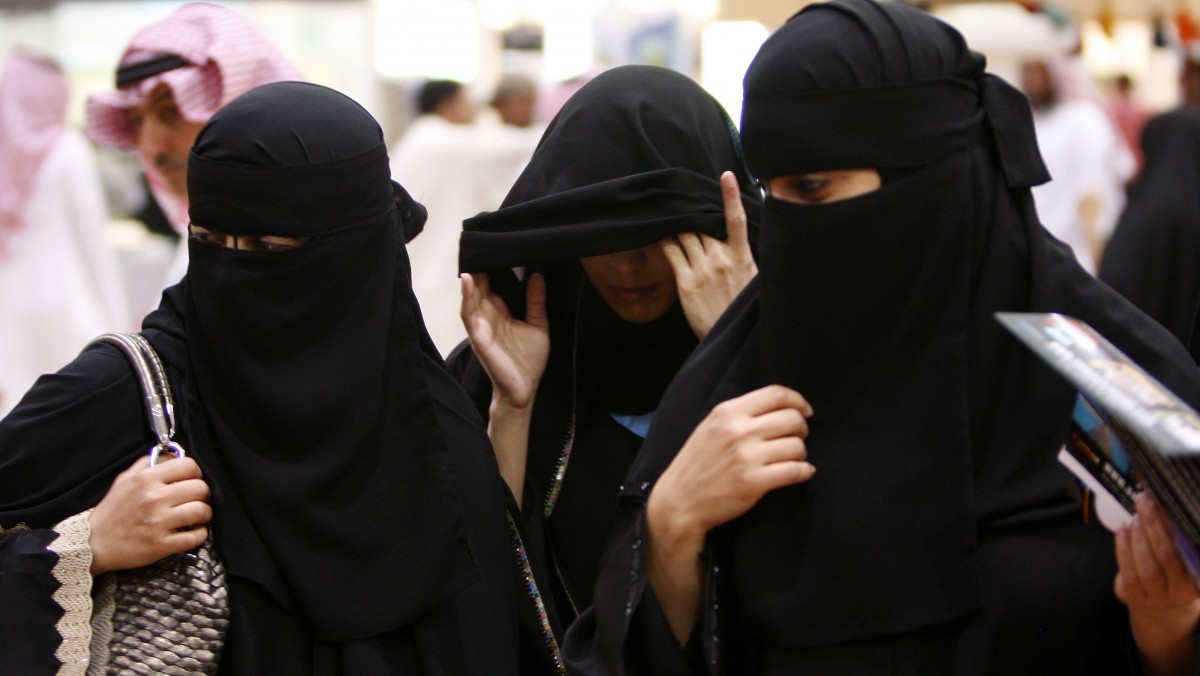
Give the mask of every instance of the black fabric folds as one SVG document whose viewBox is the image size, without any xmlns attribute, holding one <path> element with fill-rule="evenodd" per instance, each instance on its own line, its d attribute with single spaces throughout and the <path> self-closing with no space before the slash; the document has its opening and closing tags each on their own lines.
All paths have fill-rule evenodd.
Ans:
<svg viewBox="0 0 1200 676">
<path fill-rule="evenodd" d="M 741 185 L 753 241 L 760 208 L 757 191 L 745 169 L 736 129 L 718 102 L 687 77 L 660 67 L 626 66 L 603 72 L 573 96 L 549 125 L 535 153 L 498 210 L 465 220 L 460 245 L 460 272 L 472 272 L 559 261 L 638 248 L 683 231 L 703 232 L 724 239 L 725 226 L 719 176 L 725 170 L 735 171 Z"/>
<path fill-rule="evenodd" d="M 697 424 L 716 403 L 764 385 L 782 382 L 804 393 L 815 409 L 807 445 L 818 473 L 806 484 L 771 492 L 752 511 L 710 534 L 713 571 L 720 570 L 719 627 L 708 622 L 699 642 L 717 647 L 729 674 L 771 669 L 821 672 L 826 647 L 852 657 L 856 641 L 913 636 L 941 623 L 953 623 L 936 661 L 954 663 L 954 673 L 1103 673 L 1118 666 L 1108 622 L 1119 611 L 1111 589 L 1112 541 L 1082 524 L 1069 476 L 1054 460 L 1067 432 L 1074 391 L 995 322 L 996 311 L 1057 311 L 1086 320 L 1193 405 L 1200 403 L 1200 378 L 1181 345 L 1138 310 L 1089 276 L 1039 224 L 1027 187 L 1045 179 L 1027 107 L 1016 106 L 1010 86 L 984 73 L 984 62 L 951 27 L 903 3 L 837 0 L 808 6 L 766 41 L 744 78 L 743 136 L 747 161 L 760 179 L 834 169 L 874 168 L 886 179 L 880 190 L 841 202 L 806 206 L 766 199 L 759 276 L 720 321 L 665 393 L 654 425 L 626 481 L 622 538 L 608 552 L 594 616 L 568 636 L 568 658 L 585 672 L 599 661 L 614 670 L 645 674 L 625 661 L 643 639 L 630 627 L 645 571 L 636 546 L 646 494 Z M 997 544 L 1010 534 L 1071 533 L 1011 542 L 1048 544 L 1035 558 Z M 877 673 L 897 673 L 904 647 L 896 643 Z"/>
<path fill-rule="evenodd" d="M 880 20 L 863 15 L 850 17 L 872 39 L 846 41 L 845 16 L 829 12 L 809 14 L 802 30 L 793 25 L 780 30 L 759 52 L 756 68 L 746 73 L 742 136 L 752 174 L 760 178 L 822 170 L 922 166 L 979 143 L 985 135 L 992 137 L 1010 187 L 1030 187 L 1050 180 L 1037 149 L 1029 106 L 1023 95 L 1006 82 L 983 72 L 984 57 L 968 50 L 960 34 L 944 23 L 929 32 L 933 39 L 917 44 L 903 38 L 920 25 L 919 18 L 892 14 Z M 815 59 L 795 62 L 792 51 L 801 40 Z M 879 54 L 900 54 L 900 58 L 877 58 Z"/>
<path fill-rule="evenodd" d="M 215 532 L 231 573 L 253 579 L 307 620 L 319 641 L 338 641 L 380 634 L 408 623 L 473 581 L 470 553 L 464 539 L 446 451 L 422 357 L 423 326 L 410 287 L 399 212 L 394 203 L 383 136 L 373 118 L 349 98 L 315 85 L 290 83 L 259 88 L 219 110 L 197 137 L 188 168 L 191 222 L 235 235 L 277 235 L 308 239 L 303 246 L 284 252 L 239 251 L 191 243 L 186 317 L 189 362 L 188 421 L 193 444 L 215 460 L 205 465 L 228 508 L 216 510 Z M 362 585 L 362 579 L 404 581 L 387 587 Z"/>
<path fill-rule="evenodd" d="M 1146 166 L 1129 192 L 1127 205 L 1104 251 L 1099 277 L 1166 327 L 1183 342 L 1189 339 L 1200 299 L 1200 110 L 1188 107 L 1162 114 L 1149 121 L 1143 131 L 1141 142 Z"/>
</svg>

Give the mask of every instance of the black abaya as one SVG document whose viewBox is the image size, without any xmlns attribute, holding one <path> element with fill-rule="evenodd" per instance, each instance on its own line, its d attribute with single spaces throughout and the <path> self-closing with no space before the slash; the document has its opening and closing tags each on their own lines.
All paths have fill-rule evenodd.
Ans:
<svg viewBox="0 0 1200 676">
<path fill-rule="evenodd" d="M 1167 328 L 1182 341 L 1189 340 L 1200 297 L 1200 110 L 1187 107 L 1154 117 L 1144 128 L 1141 141 L 1146 164 L 1137 181 L 1130 189 L 1127 204 L 1105 249 L 1098 276 Z"/>
</svg>

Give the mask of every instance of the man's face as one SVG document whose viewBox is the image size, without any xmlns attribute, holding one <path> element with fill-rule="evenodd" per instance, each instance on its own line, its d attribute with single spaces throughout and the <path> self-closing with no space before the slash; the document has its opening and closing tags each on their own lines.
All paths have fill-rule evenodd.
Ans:
<svg viewBox="0 0 1200 676">
<path fill-rule="evenodd" d="M 504 123 L 510 125 L 524 128 L 532 125 L 533 121 L 536 101 L 536 95 L 532 92 L 515 94 L 498 103 L 496 107 L 498 113 Z"/>
<path fill-rule="evenodd" d="M 438 114 L 454 124 L 472 124 L 477 113 L 477 109 L 470 97 L 465 87 L 460 87 L 457 93 L 450 99 L 444 102 L 438 109 Z"/>
<path fill-rule="evenodd" d="M 1034 109 L 1039 110 L 1050 108 L 1056 103 L 1056 93 L 1053 78 L 1048 65 L 1041 61 L 1028 61 L 1021 64 L 1021 78 L 1022 88 Z"/>
<path fill-rule="evenodd" d="M 151 91 L 144 103 L 130 107 L 129 113 L 137 131 L 138 151 L 144 161 L 153 166 L 167 182 L 172 192 L 179 197 L 187 199 L 187 184 L 186 175 L 188 154 L 203 124 L 186 120 L 181 115 L 172 92 L 166 84 L 160 84 Z"/>
</svg>

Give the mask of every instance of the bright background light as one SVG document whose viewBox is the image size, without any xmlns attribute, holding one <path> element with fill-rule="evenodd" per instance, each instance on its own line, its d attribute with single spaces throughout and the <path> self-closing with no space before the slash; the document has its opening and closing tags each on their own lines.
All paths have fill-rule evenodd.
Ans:
<svg viewBox="0 0 1200 676">
<path fill-rule="evenodd" d="M 709 23 L 703 29 L 701 37 L 701 85 L 724 106 L 735 123 L 740 126 L 742 95 L 742 80 L 749 63 L 769 34 L 768 28 L 756 22 L 738 21 Z"/>
<path fill-rule="evenodd" d="M 451 79 L 466 82 L 474 81 L 479 73 L 481 40 L 478 15 L 475 4 L 466 0 L 376 0 L 374 47 L 374 63 L 376 72 L 383 78 L 420 78 Z"/>
</svg>

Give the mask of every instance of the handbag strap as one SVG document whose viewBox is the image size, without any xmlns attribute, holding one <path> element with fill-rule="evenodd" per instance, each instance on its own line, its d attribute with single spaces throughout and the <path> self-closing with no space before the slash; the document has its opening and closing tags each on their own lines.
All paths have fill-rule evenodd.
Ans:
<svg viewBox="0 0 1200 676">
<path fill-rule="evenodd" d="M 125 333 L 114 332 L 102 334 L 89 344 L 106 343 L 119 347 L 135 371 L 144 399 L 150 430 L 158 442 L 150 449 L 150 466 L 155 465 L 163 451 L 180 458 L 186 457 L 186 451 L 173 440 L 175 429 L 174 401 L 166 371 L 160 358 L 148 341 L 139 333 Z"/>
</svg>

